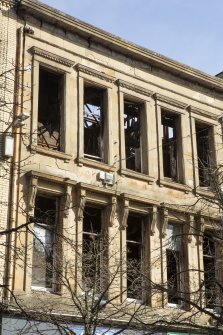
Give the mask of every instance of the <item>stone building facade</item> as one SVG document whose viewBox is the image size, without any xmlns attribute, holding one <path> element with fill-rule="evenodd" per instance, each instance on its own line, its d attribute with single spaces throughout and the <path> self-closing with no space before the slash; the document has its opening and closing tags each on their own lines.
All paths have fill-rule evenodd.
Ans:
<svg viewBox="0 0 223 335">
<path fill-rule="evenodd" d="M 18 2 L 1 0 L 1 52 L 0 65 L 5 72 L 11 62 L 16 65 L 14 76 L 16 84 L 10 93 L 15 99 L 10 112 L 1 109 L 1 132 L 22 112 L 29 115 L 20 131 L 11 130 L 14 143 L 14 157 L 8 158 L 2 153 L 4 161 L 0 167 L 3 203 L 7 198 L 8 206 L 1 206 L 0 215 L 5 227 L 12 229 L 6 255 L 6 268 L 2 257 L 1 263 L 7 289 L 3 297 L 7 302 L 12 291 L 25 309 L 36 310 L 42 315 L 51 310 L 70 317 L 72 322 L 79 320 L 79 325 L 83 321 L 79 315 L 72 319 L 76 311 L 75 306 L 67 308 L 68 288 L 57 280 L 61 273 L 77 296 L 82 296 L 85 285 L 81 271 L 85 270 L 83 246 L 97 237 L 106 236 L 108 243 L 99 258 L 87 271 L 94 270 L 99 267 L 100 276 L 106 273 L 105 266 L 111 269 L 118 264 L 119 270 L 106 293 L 106 299 L 114 298 L 114 303 L 121 307 L 125 301 L 131 311 L 142 304 L 147 326 L 144 330 L 140 321 L 138 333 L 151 327 L 149 319 L 156 320 L 160 325 L 159 334 L 190 333 L 208 334 L 216 324 L 212 316 L 219 312 L 221 301 L 216 290 L 213 278 L 222 283 L 221 252 L 211 235 L 219 228 L 219 209 L 209 205 L 209 199 L 213 199 L 212 178 L 214 169 L 223 163 L 221 118 L 223 111 L 223 82 L 221 78 L 211 76 L 117 37 L 51 8 L 35 0 L 22 0 Z M 129 268 L 130 260 L 140 268 L 140 280 L 135 280 L 136 272 L 131 275 Z M 5 164 L 12 166 L 5 177 L 2 173 Z M 3 323 L 3 334 L 12 323 Z M 203 330 L 199 332 L 198 325 L 203 326 Z M 120 327 L 117 319 L 114 327 Z M 7 93 L 5 86 L 2 95 Z"/>
</svg>

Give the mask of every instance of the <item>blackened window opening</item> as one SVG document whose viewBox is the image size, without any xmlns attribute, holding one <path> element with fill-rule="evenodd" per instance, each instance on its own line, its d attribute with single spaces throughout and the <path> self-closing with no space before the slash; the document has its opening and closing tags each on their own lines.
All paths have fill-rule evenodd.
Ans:
<svg viewBox="0 0 223 335">
<path fill-rule="evenodd" d="M 38 145 L 49 148 L 55 150 L 61 150 L 61 114 L 63 107 L 63 76 L 59 74 L 49 71 L 40 67 L 39 74 L 39 87 L 38 110 Z"/>
<path fill-rule="evenodd" d="M 178 173 L 177 168 L 178 170 L 177 161 L 177 143 L 176 126 L 176 122 L 177 116 L 175 116 L 171 114 L 166 112 L 162 112 L 161 120 L 162 126 L 162 141 L 163 163 L 163 169 L 164 177 L 170 178 L 176 181 L 178 181 Z"/>
<path fill-rule="evenodd" d="M 216 291 L 216 274 L 215 276 L 216 270 L 215 248 L 215 243 L 211 234 L 206 233 L 204 234 L 203 245 L 203 253 L 204 271 L 205 293 L 206 302 L 206 306 L 210 308 L 214 308 L 216 301 L 217 294 Z"/>
<path fill-rule="evenodd" d="M 103 128 L 104 100 L 105 90 L 97 87 L 85 86 L 84 89 L 84 153 L 85 157 L 99 161 L 102 161 L 104 158 L 103 151 L 104 149 Z"/>
<path fill-rule="evenodd" d="M 202 187 L 206 187 L 210 186 L 211 178 L 211 163 L 210 136 L 210 127 L 209 127 L 205 125 L 196 124 L 196 135 L 197 149 L 198 165 L 199 181 L 199 185 Z"/>
<path fill-rule="evenodd" d="M 53 198 L 48 198 L 43 196 L 37 195 L 35 203 L 34 222 L 33 252 L 32 273 L 32 287 L 40 287 L 52 290 L 53 289 L 54 269 L 54 255 L 55 233 L 55 229 L 57 218 L 57 199 Z"/>
<path fill-rule="evenodd" d="M 100 209 L 90 207 L 86 207 L 84 212 L 83 225 L 83 235 L 82 258 L 82 276 L 84 288 L 85 291 L 92 290 L 96 293 L 100 290 L 101 285 L 102 281 L 102 267 L 104 252 L 103 248 L 102 233 L 102 223 L 101 216 L 102 214 Z"/>
<path fill-rule="evenodd" d="M 168 297 L 168 301 L 169 303 L 178 304 L 179 300 L 178 296 L 180 288 L 179 286 L 180 281 L 180 277 L 179 273 L 180 269 L 179 256 L 179 252 L 174 250 L 168 249 L 166 250 L 167 264 L 167 279 Z"/>
<path fill-rule="evenodd" d="M 143 242 L 143 238 L 142 219 L 139 217 L 134 216 L 130 214 L 128 218 L 127 225 L 127 294 L 128 298 L 136 299 L 142 301 L 142 278 L 143 256 L 143 250 L 142 246 Z"/>
<path fill-rule="evenodd" d="M 124 119 L 125 141 L 125 146 L 126 164 L 126 168 L 137 172 L 141 172 L 141 145 L 140 122 L 140 105 L 132 102 L 124 101 Z"/>
</svg>

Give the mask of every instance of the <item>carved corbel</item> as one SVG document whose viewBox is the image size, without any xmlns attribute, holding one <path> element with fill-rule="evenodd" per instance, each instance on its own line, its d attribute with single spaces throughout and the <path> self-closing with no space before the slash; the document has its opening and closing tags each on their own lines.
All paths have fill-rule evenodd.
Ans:
<svg viewBox="0 0 223 335">
<path fill-rule="evenodd" d="M 35 206 L 35 202 L 37 190 L 38 184 L 38 177 L 36 176 L 31 176 L 29 188 L 29 214 L 32 215 L 33 215 L 33 211 Z"/>
<path fill-rule="evenodd" d="M 161 213 L 161 237 L 164 238 L 166 237 L 166 231 L 168 223 L 168 209 L 164 208 L 162 208 Z"/>
<path fill-rule="evenodd" d="M 184 242 L 186 242 L 190 243 L 192 241 L 192 237 L 194 226 L 194 215 L 190 214 L 189 213 L 188 217 L 186 225 L 185 223 L 183 228 L 184 234 L 184 239 L 183 237 Z"/>
<path fill-rule="evenodd" d="M 125 230 L 127 226 L 127 222 L 129 211 L 129 199 L 125 198 L 123 198 L 123 201 L 121 211 L 121 221 L 120 228 L 121 230 Z"/>
<path fill-rule="evenodd" d="M 67 218 L 68 217 L 71 204 L 72 194 L 72 185 L 67 183 L 65 192 L 64 197 L 64 216 Z"/>
<path fill-rule="evenodd" d="M 86 202 L 86 190 L 84 189 L 80 189 L 78 193 L 78 197 L 77 210 L 77 220 L 81 220 L 83 219 L 83 215 Z"/>
<path fill-rule="evenodd" d="M 150 215 L 151 222 L 150 225 L 150 235 L 154 235 L 155 233 L 155 229 L 157 225 L 157 216 L 158 218 L 157 206 L 153 206 L 152 211 Z"/>
<path fill-rule="evenodd" d="M 117 207 L 117 201 L 116 197 L 112 197 L 111 202 L 106 208 L 105 211 L 106 222 L 108 222 L 109 227 L 112 227 L 114 223 L 114 220 Z"/>
<path fill-rule="evenodd" d="M 205 225 L 205 221 L 203 216 L 199 215 L 197 219 L 197 237 L 198 243 L 200 246 L 203 242 L 203 238 Z"/>
</svg>

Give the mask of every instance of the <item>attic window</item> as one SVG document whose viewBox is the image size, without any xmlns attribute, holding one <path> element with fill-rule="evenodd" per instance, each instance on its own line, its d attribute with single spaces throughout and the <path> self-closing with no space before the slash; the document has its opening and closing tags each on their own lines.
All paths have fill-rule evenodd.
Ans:
<svg viewBox="0 0 223 335">
<path fill-rule="evenodd" d="M 101 88 L 90 86 L 85 85 L 84 90 L 84 156 L 87 158 L 99 161 L 103 161 L 104 159 L 104 106 L 105 90 Z"/>
<path fill-rule="evenodd" d="M 178 181 L 178 175 L 177 152 L 177 139 L 176 122 L 178 118 L 179 117 L 171 113 L 166 112 L 162 112 L 161 120 L 162 124 L 162 141 L 163 163 L 163 169 L 164 177 L 170 178 L 175 181 Z"/>
<path fill-rule="evenodd" d="M 125 141 L 125 146 L 126 164 L 126 168 L 137 172 L 141 172 L 141 144 L 140 109 L 140 105 L 136 103 L 128 101 L 124 101 L 124 119 Z"/>
<path fill-rule="evenodd" d="M 38 111 L 38 145 L 51 149 L 56 150 L 61 150 L 61 117 L 63 110 L 63 75 L 57 73 L 40 67 L 39 74 L 39 88 Z"/>
<path fill-rule="evenodd" d="M 212 142 L 212 138 L 211 134 L 212 128 L 209 126 L 204 124 L 196 123 L 196 133 L 197 149 L 198 167 L 199 181 L 199 185 L 202 187 L 206 187 L 210 186 L 211 182 L 211 162 L 213 158 L 212 156 L 213 156 L 211 148 L 213 144 Z"/>
</svg>

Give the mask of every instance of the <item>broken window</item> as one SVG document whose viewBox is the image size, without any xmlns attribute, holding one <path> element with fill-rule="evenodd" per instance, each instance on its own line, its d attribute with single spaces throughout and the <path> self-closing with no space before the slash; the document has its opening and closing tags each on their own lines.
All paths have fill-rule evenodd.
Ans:
<svg viewBox="0 0 223 335">
<path fill-rule="evenodd" d="M 197 151 L 198 163 L 199 185 L 202 187 L 206 187 L 210 186 L 211 180 L 211 158 L 212 160 L 211 153 L 211 140 L 212 140 L 210 132 L 211 132 L 211 127 L 206 125 L 196 123 L 196 133 Z"/>
<path fill-rule="evenodd" d="M 82 274 L 84 289 L 86 291 L 93 289 L 95 292 L 99 291 L 102 283 L 102 274 L 103 266 L 105 254 L 105 248 L 103 239 L 102 224 L 102 212 L 100 209 L 91 207 L 86 207 L 84 212 L 83 225 L 83 232 L 82 261 Z"/>
<path fill-rule="evenodd" d="M 178 162 L 177 153 L 178 155 L 177 148 L 177 129 L 176 127 L 178 116 L 175 115 L 171 113 L 166 112 L 162 112 L 161 118 L 162 130 L 162 142 L 163 164 L 163 169 L 164 177 L 170 178 L 175 181 L 178 181 Z"/>
<path fill-rule="evenodd" d="M 35 205 L 35 216 L 33 245 L 33 251 L 32 274 L 32 287 L 43 288 L 47 290 L 53 290 L 54 259 L 54 255 L 55 233 L 57 218 L 57 199 L 53 198 L 48 198 L 44 196 L 37 195 Z"/>
<path fill-rule="evenodd" d="M 39 88 L 38 111 L 38 145 L 51 149 L 56 150 L 61 150 L 61 117 L 63 110 L 63 75 L 45 69 L 40 67 L 39 74 Z"/>
<path fill-rule="evenodd" d="M 104 116 L 105 112 L 104 107 L 105 103 L 104 98 L 105 100 L 105 89 L 85 85 L 84 90 L 84 157 L 99 161 L 103 161 L 104 159 Z"/>
<path fill-rule="evenodd" d="M 181 227 L 173 224 L 168 224 L 167 229 L 167 247 L 166 251 L 167 273 L 167 279 L 168 299 L 168 303 L 175 304 L 179 304 L 180 302 L 179 297 L 181 296 L 182 286 L 182 231 Z"/>
<path fill-rule="evenodd" d="M 206 306 L 213 309 L 216 302 L 216 268 L 215 243 L 213 237 L 210 233 L 206 232 L 205 234 L 204 232 L 203 245 L 203 255 L 204 271 L 205 293 L 206 302 Z"/>
<path fill-rule="evenodd" d="M 125 140 L 125 146 L 126 164 L 126 168 L 134 171 L 141 172 L 141 146 L 140 113 L 140 105 L 134 102 L 124 101 L 124 118 Z"/>
<path fill-rule="evenodd" d="M 126 245 L 127 251 L 127 297 L 129 298 L 136 299 L 142 301 L 142 282 L 143 260 L 143 223 L 142 218 L 129 214 L 127 222 L 127 247 Z"/>
</svg>

